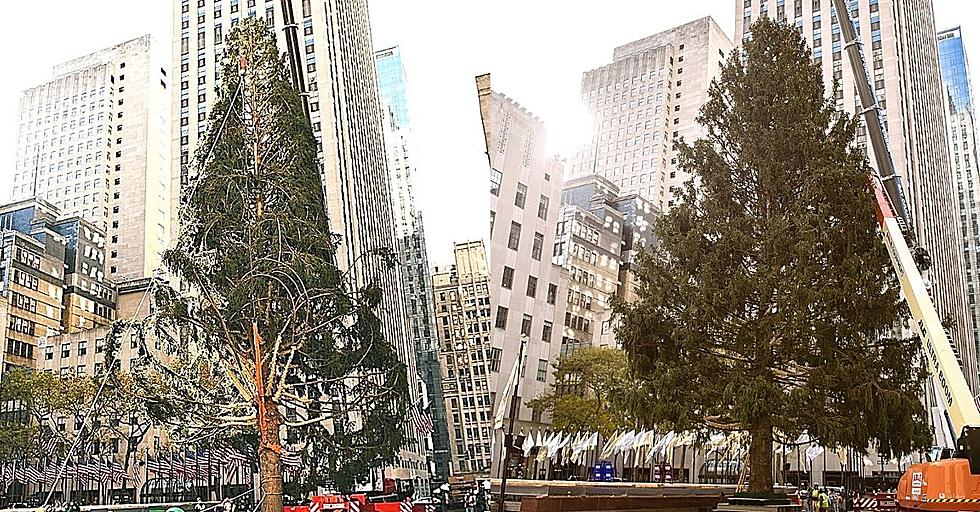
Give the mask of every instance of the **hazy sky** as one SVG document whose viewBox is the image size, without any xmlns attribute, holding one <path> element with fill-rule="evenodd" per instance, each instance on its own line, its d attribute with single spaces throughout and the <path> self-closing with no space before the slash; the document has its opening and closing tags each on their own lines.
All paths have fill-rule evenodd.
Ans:
<svg viewBox="0 0 980 512">
<path fill-rule="evenodd" d="M 578 91 L 582 72 L 609 62 L 613 47 L 706 15 L 711 15 L 730 36 L 733 32 L 736 0 L 693 0 L 688 2 L 640 0 L 496 0 L 490 2 L 463 0 L 369 0 L 376 48 L 399 44 L 408 75 L 409 108 L 415 133 L 416 199 L 424 215 L 431 264 L 449 263 L 453 242 L 484 238 L 488 222 L 487 169 L 473 76 L 491 71 L 494 89 L 512 97 L 547 122 L 560 149 L 582 133 Z M 0 34 L 0 44 L 9 49 L 5 56 L 7 74 L 0 83 L 0 201 L 8 199 L 15 146 L 18 92 L 47 79 L 53 64 L 150 32 L 169 45 L 172 0 L 42 0 L 31 2 L 6 2 L 8 26 Z M 938 29 L 961 24 L 973 62 L 980 62 L 980 17 L 974 0 L 934 0 Z M 974 83 L 980 83 L 979 63 L 972 68 Z"/>
</svg>

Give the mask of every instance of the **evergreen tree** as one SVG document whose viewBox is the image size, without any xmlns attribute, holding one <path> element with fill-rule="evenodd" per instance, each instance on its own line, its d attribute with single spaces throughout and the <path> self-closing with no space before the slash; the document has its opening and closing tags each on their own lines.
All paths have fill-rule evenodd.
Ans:
<svg viewBox="0 0 980 512">
<path fill-rule="evenodd" d="M 317 159 L 317 144 L 272 33 L 259 19 L 246 18 L 228 35 L 220 90 L 196 159 L 196 173 L 181 202 L 181 233 L 175 248 L 164 253 L 165 267 L 185 284 L 185 293 L 163 286 L 156 291 L 153 335 L 168 343 L 166 357 L 147 359 L 139 376 L 147 382 L 160 381 L 167 392 L 155 397 L 154 414 L 168 424 L 177 439 L 200 444 L 230 443 L 255 448 L 263 493 L 262 510 L 268 512 L 282 510 L 282 453 L 288 449 L 302 451 L 305 490 L 329 484 L 346 491 L 368 478 L 368 470 L 392 461 L 402 444 L 407 395 L 406 372 L 391 344 L 383 338 L 377 314 L 382 292 L 376 285 L 355 286 L 353 276 L 335 265 L 336 237 L 330 233 Z M 364 255 L 390 265 L 390 253 Z"/>
<path fill-rule="evenodd" d="M 680 195 L 681 204 L 662 217 L 655 228 L 662 245 L 639 262 L 639 300 L 615 305 L 623 321 L 618 333 L 650 399 L 643 413 L 648 421 L 680 429 L 704 427 L 749 433 L 750 491 L 772 491 L 772 448 L 776 434 L 792 440 L 805 431 L 824 446 L 875 447 L 879 453 L 897 455 L 927 446 L 930 438 L 920 397 L 924 375 L 917 363 L 918 341 L 894 338 L 894 328 L 908 317 L 900 300 L 898 283 L 878 233 L 869 166 L 864 152 L 854 145 L 857 121 L 825 97 L 821 66 L 813 61 L 806 43 L 792 27 L 764 18 L 751 26 L 751 39 L 728 59 L 698 118 L 708 135 L 691 145 L 679 143 L 679 168 L 694 175 Z"/>
</svg>

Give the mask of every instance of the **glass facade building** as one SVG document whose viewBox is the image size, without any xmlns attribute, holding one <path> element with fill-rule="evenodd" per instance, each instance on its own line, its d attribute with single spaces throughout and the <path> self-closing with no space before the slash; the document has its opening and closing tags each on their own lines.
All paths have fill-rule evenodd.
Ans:
<svg viewBox="0 0 980 512">
<path fill-rule="evenodd" d="M 450 451 L 439 358 L 439 348 L 434 327 L 433 287 L 421 214 L 415 206 L 412 178 L 415 171 L 410 158 L 411 148 L 411 132 L 409 122 L 405 72 L 398 47 L 377 50 L 374 56 L 381 106 L 399 262 L 406 312 L 408 342 L 414 347 L 418 377 L 412 381 L 418 386 L 418 396 L 425 397 L 423 403 L 433 422 L 431 437 L 424 440 L 425 454 L 428 460 L 430 477 L 434 486 L 446 482 L 450 473 Z"/>
<path fill-rule="evenodd" d="M 382 103 L 388 107 L 393 114 L 395 127 L 407 129 L 410 125 L 407 103 L 406 86 L 406 75 L 398 46 L 381 50 L 375 52 L 375 64 Z"/>
<path fill-rule="evenodd" d="M 974 342 L 980 352 L 980 310 L 977 303 L 976 287 L 980 278 L 980 254 L 980 229 L 977 218 L 977 209 L 980 192 L 977 187 L 980 180 L 977 167 L 976 130 L 972 88 L 969 76 L 969 68 L 960 27 L 955 27 L 938 33 L 937 37 L 942 80 L 949 111 L 949 140 L 951 157 L 957 190 L 959 218 L 963 242 L 967 299 L 973 323 L 972 334 Z"/>
</svg>

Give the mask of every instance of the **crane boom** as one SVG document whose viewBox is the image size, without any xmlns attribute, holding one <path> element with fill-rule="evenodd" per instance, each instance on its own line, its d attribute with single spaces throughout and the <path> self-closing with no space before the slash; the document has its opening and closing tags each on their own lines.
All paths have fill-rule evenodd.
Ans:
<svg viewBox="0 0 980 512">
<path fill-rule="evenodd" d="M 840 20 L 847 20 L 849 23 L 839 23 L 843 42 L 843 47 L 847 52 L 856 88 L 862 105 L 860 113 L 864 118 L 876 163 L 879 177 L 898 221 L 903 231 L 910 230 L 912 225 L 905 200 L 901 174 L 897 173 L 890 152 L 876 97 L 872 88 L 862 50 L 862 44 L 850 19 L 850 15 L 843 0 L 833 0 L 833 4 Z"/>
<path fill-rule="evenodd" d="M 967 430 L 980 426 L 980 412 L 960 366 L 950 340 L 942 324 L 905 237 L 905 232 L 912 231 L 900 176 L 895 169 L 887 143 L 878 105 L 870 83 L 858 38 L 844 0 L 833 0 L 833 5 L 838 15 L 844 46 L 847 50 L 869 137 L 877 165 L 878 174 L 872 178 L 876 193 L 878 219 L 893 266 L 901 285 L 901 291 L 910 309 L 915 330 L 922 342 L 927 365 L 942 400 L 955 435 L 963 437 Z"/>
</svg>

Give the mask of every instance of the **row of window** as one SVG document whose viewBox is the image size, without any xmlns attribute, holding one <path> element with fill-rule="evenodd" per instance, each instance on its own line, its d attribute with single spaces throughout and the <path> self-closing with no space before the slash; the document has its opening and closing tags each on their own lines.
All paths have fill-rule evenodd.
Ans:
<svg viewBox="0 0 980 512">
<path fill-rule="evenodd" d="M 19 262 L 32 268 L 40 269 L 41 263 L 41 256 L 34 252 L 19 246 L 15 250 L 15 259 Z"/>
<path fill-rule="evenodd" d="M 32 344 L 10 338 L 7 338 L 6 353 L 15 356 L 24 358 L 33 359 L 34 347 Z"/>
<path fill-rule="evenodd" d="M 498 305 L 496 312 L 495 327 L 499 329 L 506 330 L 509 318 L 509 308 Z M 533 321 L 533 316 L 525 313 L 522 317 L 521 330 L 521 334 L 529 337 L 532 335 Z M 542 341 L 550 344 L 553 330 L 553 322 L 549 321 L 543 321 L 541 329 L 541 341 Z M 549 285 L 549 299 L 553 299 L 551 287 L 555 287 L 555 294 L 557 286 L 553 285 Z"/>
<path fill-rule="evenodd" d="M 35 299 L 16 292 L 12 291 L 10 301 L 13 306 L 25 311 L 33 313 L 37 313 L 38 301 Z"/>
<path fill-rule="evenodd" d="M 36 334 L 36 322 L 13 315 L 9 315 L 8 328 L 15 332 L 33 336 Z"/>
</svg>

